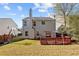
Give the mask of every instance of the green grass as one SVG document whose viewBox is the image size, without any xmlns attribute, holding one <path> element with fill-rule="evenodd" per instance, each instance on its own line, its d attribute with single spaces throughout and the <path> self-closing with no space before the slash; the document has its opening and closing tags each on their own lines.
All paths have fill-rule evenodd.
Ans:
<svg viewBox="0 0 79 59">
<path fill-rule="evenodd" d="M 79 45 L 40 45 L 40 44 L 39 40 L 24 40 L 22 41 L 16 42 L 2 46 L 0 48 L 0 55 L 5 56 L 65 56 L 63 55 L 69 56 L 76 55 L 74 56 L 79 55 Z"/>
</svg>

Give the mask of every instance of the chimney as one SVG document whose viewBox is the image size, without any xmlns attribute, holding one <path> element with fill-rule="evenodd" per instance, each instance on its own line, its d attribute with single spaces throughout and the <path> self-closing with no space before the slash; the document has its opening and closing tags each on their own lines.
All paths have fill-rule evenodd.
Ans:
<svg viewBox="0 0 79 59">
<path fill-rule="evenodd" d="M 29 16 L 32 20 L 32 9 L 30 8 L 29 12 Z"/>
</svg>

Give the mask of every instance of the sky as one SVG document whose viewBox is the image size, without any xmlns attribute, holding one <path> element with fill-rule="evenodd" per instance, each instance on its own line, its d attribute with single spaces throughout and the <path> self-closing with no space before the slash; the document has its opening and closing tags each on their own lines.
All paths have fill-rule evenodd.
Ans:
<svg viewBox="0 0 79 59">
<path fill-rule="evenodd" d="M 28 17 L 29 15 L 29 9 L 32 8 L 32 16 L 35 17 L 46 17 L 50 16 L 50 14 L 55 12 L 53 7 L 54 5 L 55 4 L 47 3 L 0 3 L 0 18 L 12 18 L 17 25 L 18 25 L 18 28 L 21 28 L 22 26 L 22 19 Z"/>
</svg>

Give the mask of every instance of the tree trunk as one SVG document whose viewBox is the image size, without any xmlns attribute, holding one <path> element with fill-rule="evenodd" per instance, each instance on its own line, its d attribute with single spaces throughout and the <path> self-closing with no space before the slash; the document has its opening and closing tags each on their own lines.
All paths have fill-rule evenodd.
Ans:
<svg viewBox="0 0 79 59">
<path fill-rule="evenodd" d="M 66 31 L 66 16 L 64 14 L 64 30 L 62 34 L 63 44 L 64 46 L 64 34 Z"/>
<path fill-rule="evenodd" d="M 64 24 L 66 30 L 66 16 L 64 14 Z"/>
</svg>

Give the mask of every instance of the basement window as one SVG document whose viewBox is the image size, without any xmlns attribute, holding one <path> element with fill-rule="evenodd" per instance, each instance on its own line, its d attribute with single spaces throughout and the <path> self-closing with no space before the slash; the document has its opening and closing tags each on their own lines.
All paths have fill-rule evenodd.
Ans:
<svg viewBox="0 0 79 59">
<path fill-rule="evenodd" d="M 28 36 L 28 31 L 25 31 L 25 36 Z"/>
</svg>

